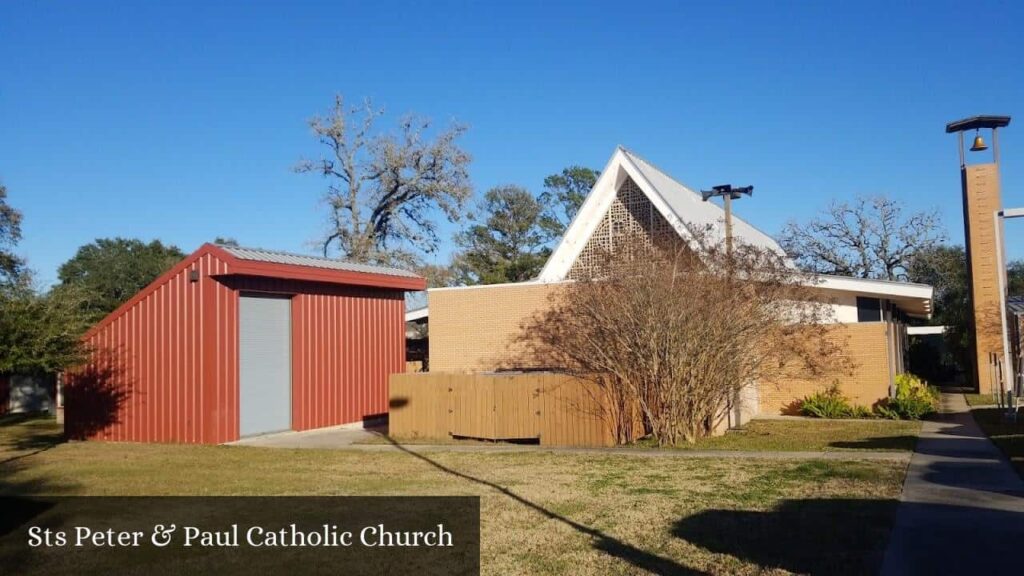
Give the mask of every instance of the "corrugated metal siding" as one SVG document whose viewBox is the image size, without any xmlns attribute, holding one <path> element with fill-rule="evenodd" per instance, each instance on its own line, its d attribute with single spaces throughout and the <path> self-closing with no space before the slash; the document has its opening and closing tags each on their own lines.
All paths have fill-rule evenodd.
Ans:
<svg viewBox="0 0 1024 576">
<path fill-rule="evenodd" d="M 237 435 L 237 347 L 227 344 L 238 323 L 232 315 L 237 309 L 233 291 L 210 276 L 227 272 L 227 263 L 207 253 L 193 264 L 200 272 L 200 282 L 192 283 L 188 278 L 190 266 L 169 277 L 133 305 L 108 319 L 87 336 L 86 342 L 93 349 L 91 363 L 68 375 L 65 387 L 67 428 L 71 437 L 124 441 L 200 443 L 229 441 Z"/>
<path fill-rule="evenodd" d="M 403 372 L 405 363 L 404 294 L 401 290 L 384 290 L 280 279 L 241 277 L 222 278 L 223 282 L 237 292 L 261 292 L 292 295 L 293 430 L 305 430 L 360 421 L 369 416 L 388 412 L 388 379 L 390 374 Z M 229 340 L 237 367 L 238 336 L 236 331 Z M 230 314 L 237 331 L 237 296 Z M 234 375 L 235 404 L 237 410 L 237 371 Z M 234 430 L 237 436 L 237 411 Z"/>
<path fill-rule="evenodd" d="M 390 374 L 403 372 L 405 363 L 404 330 L 404 300 L 401 291 L 374 291 L 339 287 L 331 291 L 297 294 L 293 300 L 293 426 L 297 431 L 360 421 L 367 417 L 386 413 L 388 409 L 388 379 Z"/>
<path fill-rule="evenodd" d="M 208 381 L 215 384 L 207 387 L 207 394 L 213 397 L 210 403 L 213 408 L 208 429 L 209 442 L 220 443 L 237 440 L 239 427 L 239 381 L 238 294 L 235 289 L 219 281 L 211 282 L 207 296 L 212 302 L 213 312 L 209 317 L 211 327 L 206 339 L 213 344 L 205 347 L 207 354 L 204 362 L 213 375 Z M 227 274 L 228 264 L 209 255 L 211 274 Z"/>
<path fill-rule="evenodd" d="M 211 253 L 201 253 L 193 262 L 151 287 L 103 321 L 85 337 L 93 350 L 90 364 L 66 376 L 65 395 L 67 429 L 70 437 L 123 441 L 199 443 L 222 443 L 239 439 L 239 291 L 256 291 L 293 295 L 293 428 L 301 430 L 353 422 L 388 411 L 388 375 L 405 371 L 404 294 L 402 290 L 352 287 L 326 283 L 258 277 L 231 276 L 229 263 Z M 194 266 L 200 270 L 200 282 L 190 282 L 187 275 Z"/>
</svg>

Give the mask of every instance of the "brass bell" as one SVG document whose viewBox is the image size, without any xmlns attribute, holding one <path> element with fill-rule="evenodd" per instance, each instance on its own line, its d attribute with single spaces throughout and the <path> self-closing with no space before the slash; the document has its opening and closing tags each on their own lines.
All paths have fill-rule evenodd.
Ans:
<svg viewBox="0 0 1024 576">
<path fill-rule="evenodd" d="M 973 152 L 984 151 L 989 147 L 985 143 L 982 136 L 979 133 L 975 138 L 972 146 L 969 150 Z"/>
</svg>

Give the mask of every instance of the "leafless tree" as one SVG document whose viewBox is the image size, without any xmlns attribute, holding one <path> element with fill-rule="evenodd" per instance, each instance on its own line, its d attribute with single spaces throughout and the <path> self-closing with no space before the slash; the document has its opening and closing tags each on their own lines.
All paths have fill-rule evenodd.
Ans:
<svg viewBox="0 0 1024 576">
<path fill-rule="evenodd" d="M 918 252 L 931 249 L 941 244 L 945 238 L 938 212 L 933 210 L 905 214 L 900 202 L 881 196 L 857 198 L 853 203 L 833 202 L 817 216 L 804 224 L 790 221 L 780 235 L 780 242 L 785 251 L 803 268 L 813 272 L 889 280 L 906 279 L 909 263 Z"/>
<path fill-rule="evenodd" d="M 661 444 L 692 442 L 708 434 L 744 387 L 757 383 L 764 386 L 792 377 L 849 371 L 838 341 L 829 337 L 831 309 L 818 300 L 810 277 L 789 267 L 776 253 L 740 244 L 729 259 L 722 245 L 709 241 L 706 231 L 693 232 L 693 240 L 652 248 L 639 241 L 625 251 L 621 245 L 590 276 L 553 293 L 548 307 L 524 324 L 520 342 L 534 363 L 558 368 L 594 383 L 611 397 L 618 441 L 629 441 L 631 414 L 640 413 L 646 431 Z"/>
<path fill-rule="evenodd" d="M 320 160 L 302 160 L 295 168 L 296 172 L 320 174 L 329 182 L 324 199 L 330 210 L 329 228 L 321 243 L 325 256 L 335 246 L 346 259 L 363 263 L 414 265 L 422 254 L 436 251 L 438 244 L 437 223 L 433 215 L 439 212 L 450 221 L 458 221 L 464 204 L 472 192 L 467 169 L 472 158 L 456 144 L 466 127 L 455 124 L 431 138 L 427 137 L 430 121 L 411 115 L 402 118 L 396 133 L 383 133 L 375 130 L 375 121 L 383 113 L 368 101 L 358 106 L 346 107 L 343 97 L 338 95 L 328 116 L 316 116 L 310 120 L 310 127 L 327 152 Z"/>
</svg>

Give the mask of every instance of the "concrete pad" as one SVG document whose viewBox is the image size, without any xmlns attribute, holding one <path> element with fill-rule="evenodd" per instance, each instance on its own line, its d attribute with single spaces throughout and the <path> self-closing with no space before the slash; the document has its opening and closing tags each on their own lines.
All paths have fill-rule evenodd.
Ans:
<svg viewBox="0 0 1024 576">
<path fill-rule="evenodd" d="M 228 444 L 239 446 L 278 448 L 321 449 L 335 449 L 349 446 L 355 443 L 365 441 L 386 432 L 386 425 L 365 425 L 358 423 L 341 426 L 304 431 L 291 431 L 248 437 Z"/>
<path fill-rule="evenodd" d="M 942 414 L 933 420 L 925 422 L 915 452 L 911 458 L 894 528 L 881 570 L 882 575 L 913 574 L 959 574 L 1020 573 L 1021 567 L 1016 551 L 1024 538 L 1024 483 L 1004 456 L 979 428 L 961 394 L 943 394 Z"/>
</svg>

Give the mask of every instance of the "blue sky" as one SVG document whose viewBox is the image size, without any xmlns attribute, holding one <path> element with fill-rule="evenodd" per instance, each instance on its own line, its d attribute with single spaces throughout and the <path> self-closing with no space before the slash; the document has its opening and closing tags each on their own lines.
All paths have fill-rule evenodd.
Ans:
<svg viewBox="0 0 1024 576">
<path fill-rule="evenodd" d="M 721 183 L 755 184 L 756 194 L 736 207 L 741 216 L 774 235 L 789 218 L 805 219 L 830 200 L 884 192 L 915 209 L 939 207 L 952 242 L 963 242 L 955 138 L 942 132 L 945 122 L 974 114 L 1022 114 L 1002 135 L 1004 205 L 1024 206 L 1024 83 L 1021 3 L 920 3 L 448 2 L 147 3 L 13 2 L 0 5 L 0 179 L 25 218 L 21 250 L 46 283 L 55 280 L 57 266 L 96 237 L 129 236 L 173 242 L 188 251 L 218 235 L 235 237 L 243 244 L 305 252 L 324 229 L 321 179 L 290 172 L 297 159 L 319 153 L 305 120 L 329 107 L 335 92 L 387 106 L 386 124 L 413 110 L 444 124 L 454 119 L 471 126 L 463 144 L 474 156 L 471 173 L 476 190 L 511 182 L 539 191 L 543 177 L 573 163 L 601 168 L 617 144 L 625 144 L 695 189 Z M 1009 227 L 1010 256 L 1024 257 L 1023 222 Z"/>
</svg>

